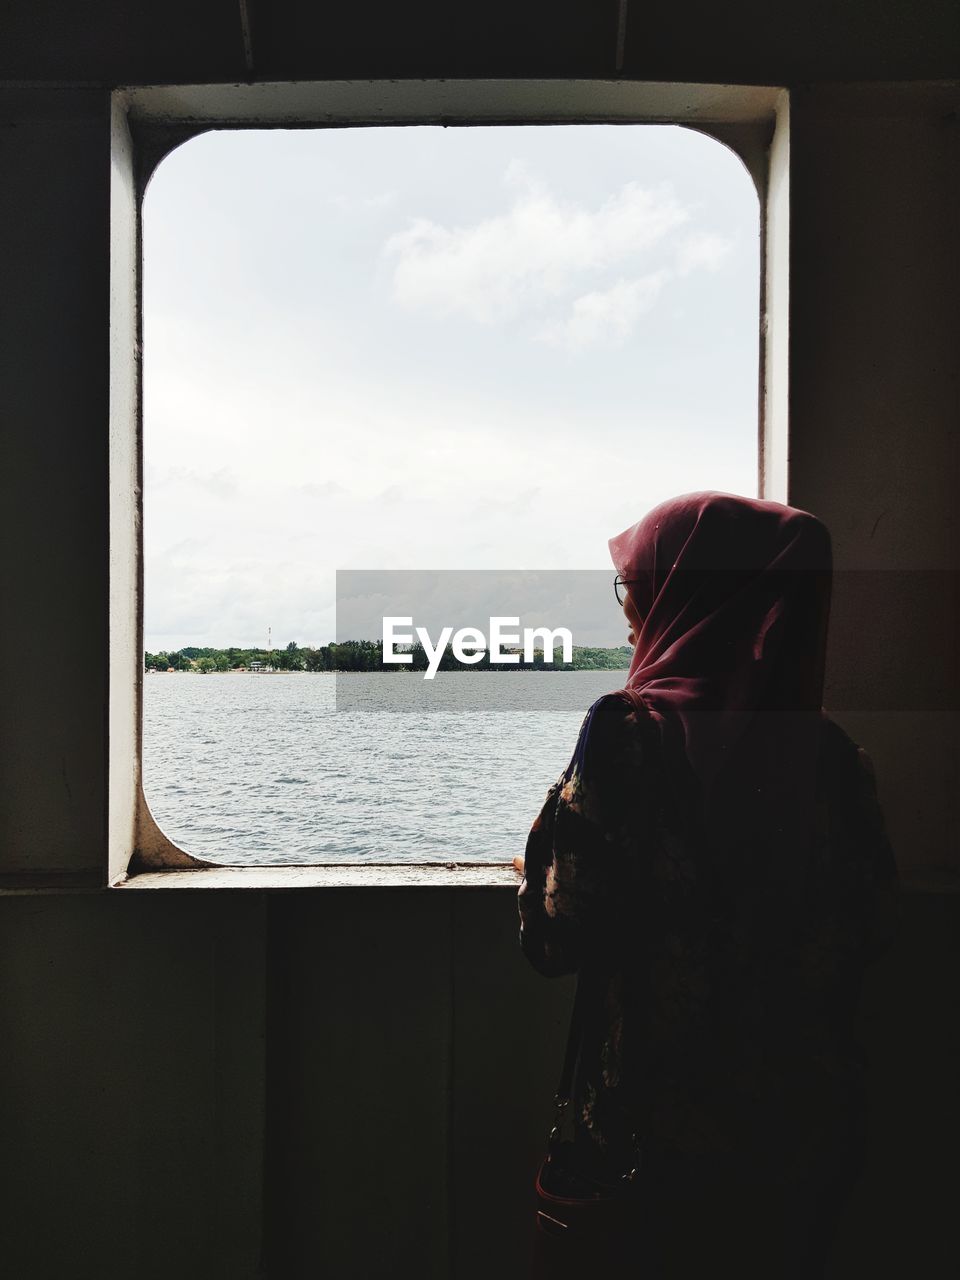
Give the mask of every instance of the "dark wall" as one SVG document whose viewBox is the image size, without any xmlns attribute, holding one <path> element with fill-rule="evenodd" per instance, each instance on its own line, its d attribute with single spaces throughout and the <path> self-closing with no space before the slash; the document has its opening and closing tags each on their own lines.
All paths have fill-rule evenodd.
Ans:
<svg viewBox="0 0 960 1280">
<path fill-rule="evenodd" d="M 4 1157 L 0 1165 L 0 1247 L 5 1273 L 20 1280 L 170 1280 L 315 1280 L 369 1280 L 417 1274 L 427 1280 L 523 1280 L 533 1172 L 544 1144 L 571 996 L 569 979 L 549 983 L 518 963 L 511 891 L 404 891 L 279 894 L 193 893 L 8 897 L 0 901 L 0 1091 Z M 876 965 L 867 982 L 860 1027 L 871 1064 L 871 1150 L 866 1174 L 845 1222 L 831 1276 L 937 1280 L 955 1275 L 955 1155 L 960 1139 L 956 1084 L 960 1053 L 954 1005 L 960 958 L 960 896 L 910 894 L 895 949 Z"/>
<path fill-rule="evenodd" d="M 482 4 L 450 4 L 448 0 L 374 0 L 318 4 L 311 0 L 249 0 L 253 69 L 258 80 L 403 77 L 610 76 L 617 70 L 618 0 L 487 0 Z M 960 20 L 953 0 L 736 0 L 724 5 L 711 0 L 690 0 L 681 7 L 629 0 L 622 72 L 638 79 L 741 83 L 788 84 L 834 80 L 935 79 L 956 76 Z M 72 3 L 68 0 L 7 0 L 0 46 L 0 79 L 65 80 L 112 84 L 229 81 L 249 76 L 238 0 L 170 0 L 161 6 L 148 0 Z"/>
</svg>

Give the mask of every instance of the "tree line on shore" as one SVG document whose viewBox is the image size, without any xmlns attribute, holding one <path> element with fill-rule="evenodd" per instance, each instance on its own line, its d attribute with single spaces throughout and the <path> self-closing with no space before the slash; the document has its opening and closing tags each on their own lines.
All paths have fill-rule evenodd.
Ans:
<svg viewBox="0 0 960 1280">
<path fill-rule="evenodd" d="M 422 644 L 397 647 L 399 652 L 410 652 L 413 663 L 401 665 L 384 664 L 381 642 L 368 640 L 349 640 L 317 647 L 301 647 L 292 640 L 285 648 L 269 650 L 258 649 L 198 647 L 190 646 L 171 652 L 145 653 L 145 671 L 188 671 L 202 674 L 268 668 L 275 671 L 331 672 L 426 671 L 429 659 Z M 573 661 L 568 664 L 558 661 L 546 663 L 542 649 L 535 651 L 533 663 L 524 662 L 522 652 L 518 664 L 491 664 L 488 652 L 473 666 L 464 666 L 457 661 L 448 644 L 439 662 L 439 670 L 492 670 L 506 672 L 518 670 L 598 670 L 627 668 L 633 651 L 627 646 L 616 648 L 573 646 Z"/>
</svg>

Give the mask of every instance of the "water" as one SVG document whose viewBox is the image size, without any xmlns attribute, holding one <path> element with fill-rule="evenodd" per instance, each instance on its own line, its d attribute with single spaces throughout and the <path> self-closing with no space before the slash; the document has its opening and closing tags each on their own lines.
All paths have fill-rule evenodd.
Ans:
<svg viewBox="0 0 960 1280">
<path fill-rule="evenodd" d="M 157 674 L 144 680 L 144 789 L 153 814 L 170 839 L 193 854 L 212 861 L 242 865 L 355 861 L 507 861 L 523 851 L 526 835 L 548 788 L 569 760 L 585 710 L 598 696 L 622 684 L 624 671 L 579 671 L 556 673 L 439 673 L 428 696 L 422 681 L 405 674 Z M 336 710 L 336 684 L 350 680 L 350 710 Z"/>
</svg>

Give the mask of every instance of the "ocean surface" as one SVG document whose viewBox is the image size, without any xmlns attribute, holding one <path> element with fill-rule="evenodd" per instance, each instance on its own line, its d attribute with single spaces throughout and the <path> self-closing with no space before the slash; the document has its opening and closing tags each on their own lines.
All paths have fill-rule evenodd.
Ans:
<svg viewBox="0 0 960 1280">
<path fill-rule="evenodd" d="M 408 673 L 153 674 L 144 678 L 144 791 L 157 822 L 175 843 L 206 860 L 241 865 L 393 861 L 507 861 L 523 851 L 527 833 L 549 787 L 570 759 L 584 714 L 596 697 L 623 684 L 624 671 L 438 673 L 432 687 Z"/>
</svg>

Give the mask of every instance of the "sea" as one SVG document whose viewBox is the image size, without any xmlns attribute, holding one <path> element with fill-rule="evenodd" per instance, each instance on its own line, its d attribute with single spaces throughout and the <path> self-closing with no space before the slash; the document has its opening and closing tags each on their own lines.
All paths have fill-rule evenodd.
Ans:
<svg viewBox="0 0 960 1280">
<path fill-rule="evenodd" d="M 622 685 L 626 671 L 439 672 L 429 685 L 415 673 L 156 673 L 144 677 L 143 789 L 154 817 L 173 842 L 200 858 L 229 865 L 268 865 L 352 862 L 504 862 L 523 852 L 528 831 L 549 787 L 568 764 L 587 708 L 601 695 Z"/>
</svg>

